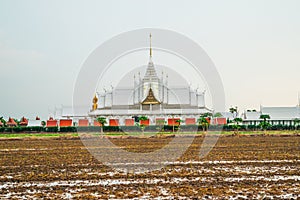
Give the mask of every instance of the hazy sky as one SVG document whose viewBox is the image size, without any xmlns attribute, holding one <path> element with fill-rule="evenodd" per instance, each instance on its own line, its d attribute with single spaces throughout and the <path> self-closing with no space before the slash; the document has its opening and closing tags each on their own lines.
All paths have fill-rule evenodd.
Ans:
<svg viewBox="0 0 300 200">
<path fill-rule="evenodd" d="M 11 116 L 19 118 L 23 115 L 31 118 L 37 115 L 47 118 L 49 110 L 56 106 L 72 104 L 72 94 L 74 82 L 82 64 L 88 56 L 98 45 L 114 36 L 123 32 L 144 27 L 169 29 L 182 33 L 197 42 L 208 54 L 216 65 L 224 84 L 227 106 L 236 105 L 241 109 L 254 108 L 258 109 L 261 104 L 267 106 L 296 105 L 300 86 L 300 1 L 258 0 L 244 1 L 240 0 L 212 1 L 139 0 L 81 1 L 49 1 L 32 1 L 0 0 L 0 77 L 1 91 L 0 116 Z"/>
</svg>

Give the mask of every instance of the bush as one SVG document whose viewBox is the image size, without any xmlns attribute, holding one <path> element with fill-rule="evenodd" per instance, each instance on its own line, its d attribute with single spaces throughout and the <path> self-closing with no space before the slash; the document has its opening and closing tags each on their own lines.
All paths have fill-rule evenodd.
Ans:
<svg viewBox="0 0 300 200">
<path fill-rule="evenodd" d="M 77 128 L 73 126 L 69 126 L 71 127 L 60 127 L 59 132 L 77 132 Z"/>
<path fill-rule="evenodd" d="M 23 131 L 30 132 L 43 132 L 44 130 L 44 128 L 42 127 L 36 126 L 32 126 L 34 127 L 28 126 L 30 127 L 25 127 L 24 126 Z"/>
<path fill-rule="evenodd" d="M 166 125 L 164 125 L 164 131 L 167 132 L 173 132 L 173 126 L 174 128 L 175 133 L 177 130 L 178 132 L 178 126 Z"/>
<path fill-rule="evenodd" d="M 77 127 L 77 131 L 80 132 L 100 132 L 101 128 L 100 126 L 89 126 L 87 127 Z M 119 132 L 121 131 L 119 126 L 103 126 L 103 131 L 106 132 Z"/>
<path fill-rule="evenodd" d="M 180 127 L 180 131 L 181 130 L 185 132 L 195 132 L 199 130 L 198 128 L 200 127 L 197 125 L 181 125 Z"/>
<path fill-rule="evenodd" d="M 121 126 L 120 129 L 120 131 L 125 132 L 140 132 L 141 130 L 139 126 Z M 146 128 L 145 129 L 146 131 Z"/>
<path fill-rule="evenodd" d="M 8 133 L 12 133 L 13 131 L 13 127 L 5 127 L 4 130 L 4 132 Z"/>
<path fill-rule="evenodd" d="M 249 125 L 245 128 L 250 131 L 254 131 L 258 129 L 259 129 L 259 127 L 255 125 Z"/>
<path fill-rule="evenodd" d="M 224 125 L 210 125 L 208 128 L 208 130 L 213 131 L 222 131 L 224 127 Z M 202 131 L 202 127 L 200 127 L 201 129 Z"/>
<path fill-rule="evenodd" d="M 161 132 L 162 129 L 163 131 L 163 126 L 151 125 L 147 126 L 146 126 L 144 130 L 146 132 Z"/>
<path fill-rule="evenodd" d="M 14 127 L 13 126 L 12 131 L 16 133 L 24 132 L 24 128 L 27 128 L 25 127 Z"/>
<path fill-rule="evenodd" d="M 46 132 L 58 132 L 58 127 L 47 127 L 43 130 Z"/>
<path fill-rule="evenodd" d="M 233 131 L 233 129 L 232 125 L 229 125 L 227 124 L 223 126 L 223 130 L 226 131 Z"/>
<path fill-rule="evenodd" d="M 73 132 L 100 132 L 101 128 L 98 126 L 76 127 L 75 126 L 65 127 L 23 127 L 17 126 L 19 127 L 0 127 L 0 133 L 10 133 L 33 132 L 60 132 L 64 133 L 68 132 L 72 133 Z M 104 126 L 103 128 L 104 132 L 141 132 L 141 128 L 138 126 Z M 144 132 L 173 132 L 173 125 L 151 125 L 145 127 Z M 179 129 L 184 132 L 193 132 L 197 131 L 199 132 L 203 131 L 202 126 L 194 124 L 196 125 L 186 125 L 174 126 L 174 130 L 176 133 Z M 277 131 L 286 130 L 296 130 L 294 129 L 300 130 L 300 125 L 295 127 L 295 125 L 287 125 L 278 124 L 269 126 L 266 130 L 279 130 Z M 222 130 L 227 131 L 235 131 L 235 127 L 233 125 L 229 125 L 225 124 L 226 125 L 210 125 L 207 130 L 214 131 Z M 240 125 L 239 131 L 252 131 L 261 130 L 261 127 L 258 125 Z"/>
<path fill-rule="evenodd" d="M 89 130 L 88 131 L 89 127 L 79 126 L 78 128 L 77 126 L 77 131 L 80 132 L 88 132 Z"/>
<path fill-rule="evenodd" d="M 103 129 L 104 132 L 120 132 L 120 130 L 119 126 L 104 126 Z M 99 127 L 98 127 L 99 129 L 101 128 Z"/>
</svg>

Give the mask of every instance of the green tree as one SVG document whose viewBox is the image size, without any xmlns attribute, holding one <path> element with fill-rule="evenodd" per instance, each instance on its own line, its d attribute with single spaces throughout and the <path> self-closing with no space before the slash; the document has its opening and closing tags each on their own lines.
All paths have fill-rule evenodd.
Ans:
<svg viewBox="0 0 300 200">
<path fill-rule="evenodd" d="M 148 117 L 146 116 L 140 116 L 139 119 L 140 121 L 144 120 L 148 120 Z"/>
<path fill-rule="evenodd" d="M 263 119 L 263 121 L 261 122 L 260 123 L 259 125 L 264 131 L 266 135 L 267 128 L 268 128 L 272 125 L 266 120 L 270 119 L 270 115 L 266 114 L 261 114 L 260 117 L 260 119 Z"/>
<path fill-rule="evenodd" d="M 178 123 L 178 131 L 180 128 L 180 126 L 182 122 L 185 122 L 183 120 L 179 119 L 178 120 L 177 118 L 176 123 Z"/>
<path fill-rule="evenodd" d="M 4 127 L 6 127 L 6 122 L 4 118 L 2 117 L 0 117 L 0 121 L 1 121 Z"/>
<path fill-rule="evenodd" d="M 17 124 L 17 126 L 20 126 L 20 120 L 19 120 L 15 118 L 14 120 Z"/>
<path fill-rule="evenodd" d="M 145 121 L 149 119 L 147 116 L 140 116 L 139 118 L 139 122 L 138 126 L 139 126 L 142 132 L 143 137 L 144 136 L 144 132 L 146 125 L 141 123 L 141 121 Z"/>
<path fill-rule="evenodd" d="M 235 134 L 239 134 L 239 129 L 241 128 L 240 124 L 243 122 L 242 118 L 234 118 L 233 121 L 234 125 L 233 123 L 234 132 Z"/>
<path fill-rule="evenodd" d="M 235 107 L 231 107 L 229 108 L 229 112 L 232 113 L 233 118 L 237 118 L 238 114 L 238 109 L 236 105 Z"/>
<path fill-rule="evenodd" d="M 159 127 L 157 129 L 159 132 L 161 136 L 164 131 L 164 126 L 166 123 L 167 122 L 163 119 L 157 119 L 157 121 L 156 122 Z"/>
<path fill-rule="evenodd" d="M 212 116 L 215 118 L 219 118 L 224 116 L 219 112 L 216 113 Z"/>
<path fill-rule="evenodd" d="M 174 121 L 174 114 L 172 114 L 172 131 L 174 134 L 175 130 L 175 122 L 177 122 L 177 120 Z"/>
<path fill-rule="evenodd" d="M 100 124 L 101 125 L 100 130 L 102 134 L 103 132 L 103 128 L 104 126 L 107 122 L 105 117 L 98 117 L 97 120 Z"/>
<path fill-rule="evenodd" d="M 200 119 L 199 117 L 198 120 L 197 119 L 199 125 L 201 125 L 203 132 L 206 132 L 209 126 L 209 118 L 211 117 L 211 113 L 204 113 L 200 115 Z"/>
<path fill-rule="evenodd" d="M 293 119 L 293 120 L 295 132 L 296 135 L 298 131 L 297 131 L 300 123 L 300 119 L 298 118 L 297 118 Z"/>
</svg>

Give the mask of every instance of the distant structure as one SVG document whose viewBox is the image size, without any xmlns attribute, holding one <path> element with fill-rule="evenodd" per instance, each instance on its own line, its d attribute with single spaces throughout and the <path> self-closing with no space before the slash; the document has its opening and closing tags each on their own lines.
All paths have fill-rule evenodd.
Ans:
<svg viewBox="0 0 300 200">
<path fill-rule="evenodd" d="M 7 120 L 6 125 L 10 127 L 14 127 L 18 125 L 17 124 L 13 118 L 9 117 L 8 122 Z"/>
<path fill-rule="evenodd" d="M 266 114 L 270 116 L 269 122 L 273 125 L 279 124 L 286 125 L 293 125 L 295 119 L 300 119 L 300 108 L 298 104 L 297 106 L 287 107 L 272 107 L 262 106 L 260 107 L 260 111 L 251 110 L 245 111 L 243 115 L 242 115 L 244 123 L 244 124 L 251 125 L 257 125 L 263 120 L 259 118 L 262 114 Z"/>
<path fill-rule="evenodd" d="M 36 118 L 31 120 L 28 120 L 28 122 L 27 126 L 34 127 L 38 127 L 42 126 L 42 122 L 40 118 L 41 117 L 36 116 Z"/>
<path fill-rule="evenodd" d="M 27 119 L 24 117 L 22 117 L 19 124 L 21 126 L 27 126 L 28 124 L 28 119 Z"/>
</svg>

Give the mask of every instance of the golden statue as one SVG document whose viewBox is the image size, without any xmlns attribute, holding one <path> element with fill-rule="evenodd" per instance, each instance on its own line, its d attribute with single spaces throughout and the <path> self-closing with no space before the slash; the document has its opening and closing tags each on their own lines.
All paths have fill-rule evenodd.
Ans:
<svg viewBox="0 0 300 200">
<path fill-rule="evenodd" d="M 95 93 L 93 100 L 93 104 L 92 109 L 93 111 L 97 109 L 98 108 L 98 104 L 96 103 L 98 103 L 98 99 Z"/>
<path fill-rule="evenodd" d="M 151 86 L 150 87 L 147 97 L 143 100 L 141 104 L 144 105 L 148 105 L 153 104 L 151 105 L 161 104 L 155 97 L 153 92 Z"/>
</svg>

